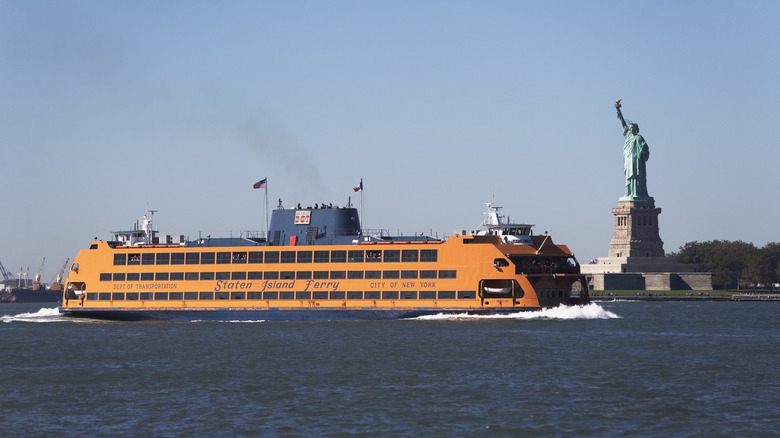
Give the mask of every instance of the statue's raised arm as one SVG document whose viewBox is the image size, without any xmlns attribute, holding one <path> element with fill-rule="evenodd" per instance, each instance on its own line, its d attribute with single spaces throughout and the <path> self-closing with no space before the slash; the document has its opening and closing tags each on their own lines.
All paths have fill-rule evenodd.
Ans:
<svg viewBox="0 0 780 438">
<path fill-rule="evenodd" d="M 617 112 L 617 117 L 620 121 L 623 128 L 625 129 L 627 125 L 624 119 L 620 107 L 621 109 L 621 105 L 620 103 L 622 99 L 617 99 L 615 103 L 615 105 Z"/>
</svg>

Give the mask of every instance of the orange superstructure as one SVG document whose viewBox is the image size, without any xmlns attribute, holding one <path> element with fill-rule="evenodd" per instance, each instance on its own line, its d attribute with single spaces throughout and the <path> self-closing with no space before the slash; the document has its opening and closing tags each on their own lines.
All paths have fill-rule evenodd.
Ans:
<svg viewBox="0 0 780 438">
<path fill-rule="evenodd" d="M 588 302 L 587 285 L 569 248 L 553 243 L 549 236 L 529 236 L 523 243 L 511 242 L 492 232 L 452 236 L 444 241 L 420 236 L 405 238 L 366 235 L 360 228 L 338 228 L 339 220 L 355 222 L 356 209 L 331 207 L 319 209 L 278 209 L 265 238 L 212 239 L 161 245 L 150 224 L 132 232 L 116 232 L 118 241 L 94 241 L 89 249 L 81 250 L 73 261 L 63 294 L 62 312 L 70 315 L 117 319 L 159 319 L 204 320 L 217 319 L 306 320 L 399 318 L 438 313 L 503 313 Z"/>
</svg>

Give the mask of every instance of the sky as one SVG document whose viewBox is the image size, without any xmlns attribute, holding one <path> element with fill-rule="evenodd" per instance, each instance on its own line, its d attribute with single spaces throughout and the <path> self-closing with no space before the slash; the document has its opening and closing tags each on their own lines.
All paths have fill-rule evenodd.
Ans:
<svg viewBox="0 0 780 438">
<path fill-rule="evenodd" d="M 64 263 L 96 238 L 110 240 L 112 231 L 129 228 L 151 207 L 160 234 L 225 236 L 264 228 L 264 191 L 251 186 L 266 177 L 269 207 L 329 203 L 361 207 L 364 228 L 444 236 L 478 227 L 491 196 L 511 219 L 535 224 L 535 234 L 549 232 L 556 243 L 566 243 L 582 263 L 607 255 L 613 232 L 613 209 L 624 192 L 622 129 L 615 113 L 614 100 L 621 97 L 625 117 L 638 123 L 649 148 L 648 191 L 662 211 L 658 223 L 667 254 L 692 241 L 741 240 L 760 246 L 780 240 L 780 140 L 780 2 L 774 1 L 439 1 L 82 1 L 0 0 L 0 181 L 3 197 L 0 231 L 0 261 L 12 275 L 29 267 L 31 279 L 45 256 L 43 282 L 52 282 Z M 363 193 L 352 190 L 363 179 Z"/>
</svg>

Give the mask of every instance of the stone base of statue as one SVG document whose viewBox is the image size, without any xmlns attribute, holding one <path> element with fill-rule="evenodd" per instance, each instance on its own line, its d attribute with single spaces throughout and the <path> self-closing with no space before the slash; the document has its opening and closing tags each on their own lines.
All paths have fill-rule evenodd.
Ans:
<svg viewBox="0 0 780 438">
<path fill-rule="evenodd" d="M 610 244 L 609 255 L 589 264 L 581 265 L 581 272 L 589 278 L 590 286 L 595 290 L 712 290 L 711 274 L 698 272 L 698 265 L 676 263 L 673 258 L 666 257 L 659 233 L 658 219 L 661 209 L 656 207 L 653 197 L 635 198 L 630 199 L 620 198 L 617 207 L 612 209 L 614 217 L 614 234 Z"/>
</svg>

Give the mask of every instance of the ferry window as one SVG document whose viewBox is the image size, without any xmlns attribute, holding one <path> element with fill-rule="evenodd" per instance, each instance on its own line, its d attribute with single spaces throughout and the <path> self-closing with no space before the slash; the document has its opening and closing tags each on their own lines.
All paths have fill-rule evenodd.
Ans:
<svg viewBox="0 0 780 438">
<path fill-rule="evenodd" d="M 166 292 L 155 292 L 154 295 L 154 300 L 168 300 L 168 293 Z"/>
<path fill-rule="evenodd" d="M 383 271 L 383 278 L 386 279 L 397 279 L 400 277 L 399 273 L 400 272 L 396 270 L 392 270 L 390 271 Z"/>
<path fill-rule="evenodd" d="M 229 280 L 230 278 L 230 272 L 217 272 L 216 275 L 216 280 Z"/>
<path fill-rule="evenodd" d="M 281 263 L 295 263 L 296 259 L 295 254 L 297 254 L 293 251 L 282 251 L 281 253 L 281 257 L 280 259 Z"/>
<path fill-rule="evenodd" d="M 326 291 L 314 291 L 312 295 L 312 299 L 317 300 L 327 300 L 328 298 L 328 292 Z"/>
<path fill-rule="evenodd" d="M 114 265 L 126 265 L 126 254 L 114 254 Z"/>
<path fill-rule="evenodd" d="M 184 299 L 187 300 L 197 300 L 198 298 L 198 293 L 196 292 L 184 292 Z"/>
<path fill-rule="evenodd" d="M 125 281 L 125 273 L 114 273 L 113 276 L 113 281 Z"/>
<path fill-rule="evenodd" d="M 344 271 L 331 271 L 330 275 L 330 279 L 345 279 L 346 277 L 346 272 Z"/>
<path fill-rule="evenodd" d="M 279 251 L 269 251 L 265 253 L 265 263 L 279 263 Z"/>
<path fill-rule="evenodd" d="M 278 294 L 278 292 L 263 292 L 263 299 L 268 300 L 275 300 L 279 299 Z"/>
<path fill-rule="evenodd" d="M 110 273 L 101 273 L 99 279 L 100 277 L 100 281 L 112 281 L 112 274 Z"/>
<path fill-rule="evenodd" d="M 476 298 L 476 291 L 458 291 L 457 294 L 457 298 L 460 299 L 472 299 Z"/>
<path fill-rule="evenodd" d="M 181 292 L 170 292 L 169 295 L 169 300 L 182 300 L 183 298 L 183 293 Z"/>
<path fill-rule="evenodd" d="M 126 293 L 125 300 L 128 301 L 137 301 L 139 298 L 139 294 L 136 292 L 132 292 L 134 293 Z"/>
<path fill-rule="evenodd" d="M 199 300 L 213 300 L 213 292 L 199 292 Z"/>
<path fill-rule="evenodd" d="M 214 272 L 201 272 L 200 275 L 200 280 L 214 280 Z"/>
<path fill-rule="evenodd" d="M 249 291 L 251 292 L 247 292 L 247 299 L 250 300 L 261 300 L 262 298 L 262 292 L 256 291 L 258 292 Z"/>
<path fill-rule="evenodd" d="M 414 270 L 402 270 L 401 273 L 401 278 L 404 279 L 414 279 L 418 278 L 418 271 Z"/>
<path fill-rule="evenodd" d="M 298 263 L 311 263 L 312 261 L 312 251 L 298 251 L 297 255 L 297 259 Z"/>
<path fill-rule="evenodd" d="M 381 262 L 381 258 L 382 254 L 381 250 L 367 250 L 366 253 L 366 262 Z"/>
<path fill-rule="evenodd" d="M 366 291 L 364 297 L 364 299 L 369 300 L 376 300 L 380 299 L 380 292 L 378 291 Z"/>
<path fill-rule="evenodd" d="M 143 254 L 142 255 L 142 262 L 140 262 L 144 265 L 154 265 L 155 263 L 155 254 L 153 253 L 145 253 Z"/>
<path fill-rule="evenodd" d="M 246 293 L 242 291 L 236 292 L 235 291 L 230 294 L 230 299 L 233 300 L 242 300 L 246 299 Z"/>
<path fill-rule="evenodd" d="M 421 250 L 420 253 L 420 261 L 423 262 L 437 262 L 437 256 L 438 250 L 434 249 L 429 249 L 427 250 Z"/>
<path fill-rule="evenodd" d="M 295 297 L 295 293 L 291 291 L 284 291 L 279 293 L 279 299 L 282 300 L 293 300 Z"/>
<path fill-rule="evenodd" d="M 263 254 L 264 253 L 255 251 L 253 252 L 249 252 L 248 255 L 248 263 L 263 263 Z"/>
<path fill-rule="evenodd" d="M 92 292 L 88 292 L 87 295 L 87 300 L 97 300 L 98 298 L 98 293 Z"/>
<path fill-rule="evenodd" d="M 345 263 L 346 261 L 346 251 L 342 250 L 335 250 L 331 252 L 331 263 Z"/>
<path fill-rule="evenodd" d="M 258 271 L 251 271 L 249 272 L 248 273 L 247 278 L 251 280 L 257 280 L 262 279 L 263 275 L 263 273 Z"/>
<path fill-rule="evenodd" d="M 424 300 L 435 300 L 436 298 L 436 291 L 420 291 L 419 294 L 419 299 Z"/>
<path fill-rule="evenodd" d="M 436 279 L 437 277 L 437 271 L 435 270 L 422 270 L 421 269 L 419 278 L 422 279 Z"/>
<path fill-rule="evenodd" d="M 200 262 L 200 253 L 196 252 L 187 252 L 185 260 L 186 264 L 199 264 Z"/>
<path fill-rule="evenodd" d="M 279 272 L 277 271 L 269 271 L 264 273 L 264 279 L 268 280 L 269 279 L 276 280 L 274 279 L 279 279 Z"/>
<path fill-rule="evenodd" d="M 246 278 L 247 273 L 245 272 L 232 272 L 231 275 L 231 279 L 234 280 L 245 280 Z"/>
<path fill-rule="evenodd" d="M 401 291 L 400 294 L 400 299 L 403 300 L 413 300 L 417 299 L 417 292 L 415 291 Z"/>
<path fill-rule="evenodd" d="M 153 293 L 149 292 L 141 292 L 139 295 L 140 300 L 146 301 L 154 299 L 153 298 Z"/>
<path fill-rule="evenodd" d="M 455 279 L 456 277 L 456 270 L 440 270 L 439 273 L 439 279 Z"/>
<path fill-rule="evenodd" d="M 349 253 L 349 262 L 352 263 L 360 263 L 364 261 L 364 251 L 362 250 L 350 250 Z"/>
<path fill-rule="evenodd" d="M 417 250 L 403 250 L 402 253 L 402 262 L 418 262 L 419 260 L 419 251 Z"/>
<path fill-rule="evenodd" d="M 400 262 L 400 251 L 398 250 L 384 250 L 384 261 L 387 262 Z"/>
<path fill-rule="evenodd" d="M 363 297 L 363 292 L 361 291 L 348 291 L 347 294 L 347 299 L 350 300 L 361 300 Z"/>
<path fill-rule="evenodd" d="M 190 281 L 197 281 L 199 278 L 199 273 L 195 272 L 187 272 L 185 275 L 185 280 Z"/>
<path fill-rule="evenodd" d="M 113 292 L 111 298 L 114 301 L 119 301 L 124 300 L 124 293 L 120 292 Z"/>
<path fill-rule="evenodd" d="M 363 279 L 363 271 L 348 271 L 348 279 Z"/>
<path fill-rule="evenodd" d="M 382 299 L 385 300 L 397 300 L 399 296 L 399 292 L 397 291 L 382 291 Z"/>
<path fill-rule="evenodd" d="M 330 253 L 331 252 L 327 251 L 317 250 L 319 251 L 314 251 L 314 256 L 313 254 L 314 262 L 317 263 L 329 263 L 330 261 Z"/>
<path fill-rule="evenodd" d="M 128 260 L 127 264 L 130 265 L 139 265 L 140 263 L 140 254 L 138 253 L 130 253 L 132 254 L 128 254 Z"/>
<path fill-rule="evenodd" d="M 98 300 L 103 301 L 110 301 L 111 299 L 111 293 L 107 292 L 100 292 L 98 295 Z"/>
<path fill-rule="evenodd" d="M 329 277 L 329 272 L 327 271 L 314 271 L 313 274 L 313 278 L 316 279 L 328 279 Z"/>
<path fill-rule="evenodd" d="M 154 273 L 141 273 L 140 280 L 141 281 L 153 281 L 154 279 Z"/>
<path fill-rule="evenodd" d="M 216 260 L 217 264 L 230 264 L 231 262 L 231 253 L 229 252 L 218 252 L 216 255 Z"/>
<path fill-rule="evenodd" d="M 233 252 L 232 257 L 232 263 L 237 264 L 243 264 L 247 263 L 247 252 Z"/>
<path fill-rule="evenodd" d="M 214 299 L 217 300 L 228 300 L 229 298 L 229 292 L 215 292 Z"/>
<path fill-rule="evenodd" d="M 381 271 L 378 271 L 373 270 L 369 271 L 365 271 L 365 278 L 368 279 L 380 279 L 381 277 Z"/>
<path fill-rule="evenodd" d="M 169 263 L 170 257 L 170 253 L 157 253 L 156 256 L 156 264 L 161 265 L 168 265 Z"/>
<path fill-rule="evenodd" d="M 166 281 L 169 279 L 169 275 L 170 274 L 166 273 L 159 272 L 155 274 L 155 280 L 158 281 Z"/>
<path fill-rule="evenodd" d="M 214 264 L 215 262 L 215 253 L 213 252 L 204 252 L 202 253 L 201 254 L 201 264 Z"/>
<path fill-rule="evenodd" d="M 140 274 L 138 273 L 128 273 L 127 276 L 127 281 L 139 281 L 140 277 Z"/>
<path fill-rule="evenodd" d="M 310 271 L 298 271 L 296 274 L 296 279 L 307 280 L 308 280 L 312 278 L 312 272 Z"/>
<path fill-rule="evenodd" d="M 334 291 L 330 292 L 330 299 L 333 300 L 344 300 L 345 298 L 345 292 L 343 291 Z"/>
<path fill-rule="evenodd" d="M 180 265 L 184 264 L 184 253 L 172 253 L 171 256 L 171 264 L 174 265 Z"/>
<path fill-rule="evenodd" d="M 173 281 L 180 281 L 184 279 L 184 273 L 182 272 L 175 272 L 170 274 L 170 280 Z"/>
<path fill-rule="evenodd" d="M 292 271 L 282 271 L 278 274 L 280 275 L 280 279 L 294 279 L 295 277 L 295 273 Z"/>
<path fill-rule="evenodd" d="M 439 291 L 438 294 L 438 299 L 442 300 L 447 299 L 455 299 L 456 294 L 455 291 Z"/>
</svg>

